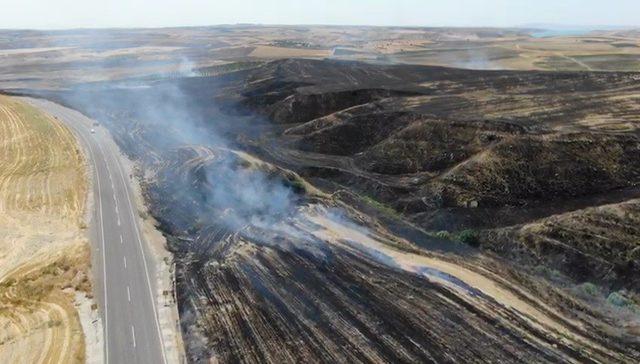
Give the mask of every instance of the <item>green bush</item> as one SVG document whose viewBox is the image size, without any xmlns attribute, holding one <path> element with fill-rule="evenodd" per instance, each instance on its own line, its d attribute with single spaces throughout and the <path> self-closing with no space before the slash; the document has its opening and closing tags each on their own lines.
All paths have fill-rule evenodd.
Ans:
<svg viewBox="0 0 640 364">
<path fill-rule="evenodd" d="M 302 194 L 306 193 L 306 187 L 303 181 L 299 179 L 295 178 L 290 179 L 292 180 L 287 180 L 288 183 L 290 188 L 292 188 L 295 193 Z"/>
<path fill-rule="evenodd" d="M 358 195 L 365 203 L 381 212 L 386 215 L 398 219 L 402 217 L 396 210 L 391 207 L 376 200 L 368 196 L 364 195 Z"/>
<path fill-rule="evenodd" d="M 461 242 L 474 247 L 478 247 L 480 244 L 479 238 L 477 232 L 473 230 L 469 229 L 460 232 L 457 237 L 457 240 Z"/>
<path fill-rule="evenodd" d="M 434 235 L 437 237 L 441 239 L 447 240 L 451 240 L 451 235 L 448 231 L 444 230 L 443 231 L 439 231 Z"/>
<path fill-rule="evenodd" d="M 615 306 L 622 307 L 631 306 L 632 304 L 631 300 L 628 299 L 618 292 L 613 292 L 607 297 L 607 302 Z"/>
<path fill-rule="evenodd" d="M 563 277 L 562 273 L 555 269 L 542 265 L 539 265 L 535 267 L 535 272 L 538 274 L 555 281 L 562 281 Z"/>
<path fill-rule="evenodd" d="M 585 293 L 591 296 L 595 296 L 599 295 L 600 291 L 598 287 L 594 284 L 590 282 L 585 282 L 579 286 L 580 290 Z"/>
</svg>

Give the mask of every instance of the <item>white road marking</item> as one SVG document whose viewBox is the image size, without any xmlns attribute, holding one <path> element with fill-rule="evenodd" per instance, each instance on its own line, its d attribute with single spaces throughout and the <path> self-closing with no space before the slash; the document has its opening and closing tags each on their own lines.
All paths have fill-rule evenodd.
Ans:
<svg viewBox="0 0 640 364">
<path fill-rule="evenodd" d="M 115 192 L 115 189 L 112 183 L 113 197 L 113 198 L 115 206 L 116 212 L 118 211 L 118 204 Z M 106 161 L 105 162 L 106 164 Z"/>
<path fill-rule="evenodd" d="M 123 244 L 123 238 L 121 234 L 120 237 L 120 243 Z"/>
<path fill-rule="evenodd" d="M 127 289 L 127 293 L 128 301 L 131 302 L 130 289 L 128 285 L 126 288 Z"/>
<path fill-rule="evenodd" d="M 92 160 L 96 177 L 98 204 L 98 209 L 100 218 L 101 244 L 102 248 L 103 272 L 104 309 L 104 347 L 105 363 L 109 363 L 109 330 L 108 307 L 107 273 L 106 266 L 106 257 L 105 238 L 102 199 L 100 194 L 101 188 L 100 180 L 98 171 L 96 154 L 92 145 L 83 135 L 78 129 L 73 126 L 73 121 L 68 124 L 75 132 L 79 139 L 83 140 L 87 147 Z M 105 159 L 105 164 L 111 180 L 111 174 Z M 62 118 L 71 120 L 69 116 L 64 117 L 61 113 Z M 104 155 L 102 148 L 98 145 L 100 151 Z"/>
<path fill-rule="evenodd" d="M 131 325 L 131 329 L 133 342 L 133 346 L 135 349 L 136 345 L 135 334 L 135 330 L 133 325 Z"/>
<path fill-rule="evenodd" d="M 109 355 L 108 336 L 109 338 L 108 323 L 108 308 L 107 283 L 106 260 L 105 238 L 103 216 L 103 211 L 100 194 L 100 181 L 99 176 L 96 178 L 98 186 L 98 196 L 100 217 L 101 239 L 102 250 L 103 266 L 103 274 L 104 308 L 104 314 L 105 320 L 104 324 L 105 330 L 105 363 L 109 363 L 108 357 Z M 97 165 L 93 157 L 94 166 L 96 171 L 96 176 L 98 173 Z"/>
<path fill-rule="evenodd" d="M 123 183 L 131 217 L 136 233 L 136 238 L 142 255 L 147 285 L 155 320 L 158 337 L 161 345 L 163 363 L 167 363 L 164 341 L 160 327 L 157 310 L 155 302 L 155 298 L 151 284 L 148 266 L 141 240 L 141 235 L 135 215 L 130 196 L 130 186 L 125 181 L 124 176 L 124 172 L 120 163 L 116 162 L 119 171 L 120 177 Z"/>
<path fill-rule="evenodd" d="M 131 187 L 125 183 L 123 168 L 115 156 L 117 166 L 120 172 L 120 177 L 124 184 L 129 208 L 129 214 L 131 215 L 135 230 L 138 243 L 143 259 L 143 263 L 149 291 L 151 303 L 154 314 L 154 318 L 162 350 L 162 363 L 167 362 L 163 337 L 160 328 L 157 310 L 149 276 L 148 266 L 141 240 L 140 231 L 134 212 L 130 196 Z M 98 194 L 102 239 L 101 241 L 102 249 L 104 289 L 104 316 L 105 320 L 104 325 L 104 331 L 105 363 L 109 363 L 109 340 L 108 329 L 107 306 L 106 263 L 106 254 L 104 233 L 102 201 L 100 197 L 100 183 L 99 178 L 96 178 L 98 186 Z M 96 154 L 91 143 L 93 143 L 101 153 L 104 159 L 106 168 L 112 183 L 113 181 L 110 169 L 106 161 L 104 150 L 99 142 L 90 138 L 91 142 L 90 144 L 83 135 L 83 132 L 71 125 L 75 130 L 78 137 L 83 140 L 88 147 L 92 157 Z M 91 158 L 95 169 L 94 173 L 99 177 L 96 158 Z M 135 330 L 133 325 L 131 325 L 133 344 L 134 348 L 136 346 L 135 337 Z M 73 114 L 69 115 L 63 118 L 70 120 L 77 117 Z M 121 243 L 123 243 L 123 239 L 120 235 Z M 53 103 L 52 104 L 58 107 L 60 106 Z M 120 222 L 118 215 L 118 224 Z M 64 115 L 61 110 L 61 115 Z"/>
<path fill-rule="evenodd" d="M 124 267 L 126 270 L 127 266 L 127 262 L 126 257 L 127 256 L 123 257 L 124 263 Z"/>
<path fill-rule="evenodd" d="M 96 176 L 98 204 L 98 210 L 100 218 L 101 241 L 103 266 L 103 283 L 104 305 L 104 347 L 105 363 L 109 363 L 109 339 L 108 322 L 109 324 L 108 315 L 108 303 L 107 284 L 106 261 L 105 239 L 103 215 L 102 200 L 100 194 L 101 189 L 98 169 L 96 159 L 94 155 L 95 153 L 91 144 L 83 137 L 81 132 L 72 127 L 76 131 L 76 135 L 83 140 L 87 147 L 92 160 Z"/>
</svg>

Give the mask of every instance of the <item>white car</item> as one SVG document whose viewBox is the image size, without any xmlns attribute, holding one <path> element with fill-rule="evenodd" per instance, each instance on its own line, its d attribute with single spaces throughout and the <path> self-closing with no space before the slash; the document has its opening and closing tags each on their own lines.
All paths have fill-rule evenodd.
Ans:
<svg viewBox="0 0 640 364">
<path fill-rule="evenodd" d="M 90 131 L 92 134 L 95 134 L 95 129 L 93 128 L 91 128 Z"/>
</svg>

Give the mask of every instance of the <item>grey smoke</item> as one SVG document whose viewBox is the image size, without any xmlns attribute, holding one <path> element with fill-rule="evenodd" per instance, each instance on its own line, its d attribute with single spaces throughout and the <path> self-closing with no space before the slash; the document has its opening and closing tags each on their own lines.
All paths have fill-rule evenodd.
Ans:
<svg viewBox="0 0 640 364">
<path fill-rule="evenodd" d="M 479 48 L 471 48 L 450 56 L 449 55 L 445 56 L 446 62 L 450 64 L 454 67 L 475 70 L 493 70 L 501 68 L 493 60 L 489 49 L 482 47 Z"/>
<path fill-rule="evenodd" d="M 318 241 L 305 230 L 313 226 L 292 226 L 305 219 L 300 216 L 303 198 L 295 193 L 279 174 L 253 167 L 248 168 L 228 149 L 233 149 L 233 143 L 224 134 L 221 127 L 238 122 L 215 110 L 212 100 L 194 100 L 191 92 L 186 92 L 183 84 L 178 78 L 170 81 L 144 78 L 123 80 L 112 79 L 112 70 L 99 62 L 91 67 L 93 72 L 100 73 L 96 78 L 110 81 L 92 84 L 70 85 L 68 90 L 57 94 L 64 103 L 104 122 L 122 148 L 141 163 L 146 173 L 161 169 L 171 154 L 190 146 L 206 146 L 221 158 L 198 166 L 202 185 L 195 187 L 193 178 L 172 178 L 168 192 L 180 199 L 197 203 L 181 218 L 185 226 L 195 226 L 197 221 L 203 222 L 204 226 L 211 224 L 223 225 L 232 231 L 241 231 L 255 241 L 278 246 L 284 249 L 303 249 L 317 256 L 325 256 L 324 248 L 318 246 Z M 184 77 L 197 75 L 197 65 L 184 55 L 174 59 L 176 67 Z M 108 35 L 107 31 L 100 34 L 101 44 L 109 44 Z M 335 215 L 334 219 L 347 220 L 344 216 Z M 176 169 L 175 174 L 184 172 Z"/>
<path fill-rule="evenodd" d="M 185 56 L 180 57 L 180 61 L 178 66 L 178 70 L 179 74 L 183 77 L 195 77 L 199 74 L 195 71 L 197 67 L 195 63 L 190 60 Z"/>
<path fill-rule="evenodd" d="M 210 197 L 219 210 L 229 211 L 222 217 L 228 225 L 236 229 L 249 225 L 263 226 L 272 224 L 289 214 L 293 211 L 296 205 L 295 200 L 295 195 L 291 189 L 283 184 L 281 180 L 266 175 L 262 170 L 238 167 L 234 161 L 227 158 L 207 170 L 207 179 L 210 190 Z"/>
</svg>

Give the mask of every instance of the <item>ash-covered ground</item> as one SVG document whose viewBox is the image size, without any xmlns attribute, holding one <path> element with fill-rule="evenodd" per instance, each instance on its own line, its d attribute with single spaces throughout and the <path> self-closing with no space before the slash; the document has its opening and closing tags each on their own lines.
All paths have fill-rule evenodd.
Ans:
<svg viewBox="0 0 640 364">
<path fill-rule="evenodd" d="M 632 73 L 566 73 L 462 70 L 419 66 L 387 66 L 335 61 L 282 60 L 219 76 L 87 84 L 64 91 L 40 93 L 96 118 L 111 130 L 122 149 L 138 163 L 148 202 L 174 252 L 181 324 L 189 361 L 256 362 L 632 362 L 640 360 L 638 293 L 639 260 L 638 199 L 640 194 L 639 75 Z"/>
</svg>

